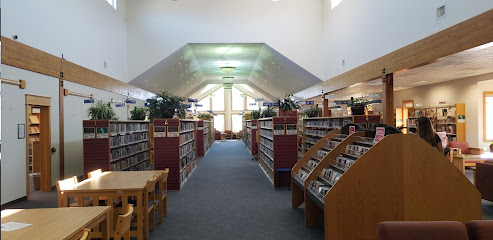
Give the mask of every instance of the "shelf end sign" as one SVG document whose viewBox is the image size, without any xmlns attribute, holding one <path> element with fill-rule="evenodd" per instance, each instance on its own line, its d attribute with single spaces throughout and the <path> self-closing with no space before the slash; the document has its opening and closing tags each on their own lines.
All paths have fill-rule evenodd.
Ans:
<svg viewBox="0 0 493 240">
<path fill-rule="evenodd" d="M 374 143 L 376 143 L 383 139 L 385 134 L 385 128 L 383 127 L 377 127 L 376 130 L 376 134 L 374 139 Z"/>
</svg>

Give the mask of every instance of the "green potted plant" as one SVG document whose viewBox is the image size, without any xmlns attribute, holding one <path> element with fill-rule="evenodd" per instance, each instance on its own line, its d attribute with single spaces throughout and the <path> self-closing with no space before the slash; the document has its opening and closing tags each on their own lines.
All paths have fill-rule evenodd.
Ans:
<svg viewBox="0 0 493 240">
<path fill-rule="evenodd" d="M 302 113 L 309 118 L 319 117 L 318 116 L 320 115 L 321 111 L 321 109 L 317 107 L 313 107 L 313 106 L 308 109 L 307 109 Z"/>
<path fill-rule="evenodd" d="M 208 114 L 199 114 L 198 117 L 200 120 L 210 120 L 211 118 L 212 117 Z"/>
<path fill-rule="evenodd" d="M 178 116 L 183 118 L 186 117 L 186 106 L 182 103 L 186 98 L 175 96 L 166 92 L 162 92 L 164 93 L 158 94 L 149 100 L 148 99 L 149 105 L 149 117 L 151 121 L 155 118 L 173 118 L 176 112 Z"/>
<path fill-rule="evenodd" d="M 291 94 L 286 94 L 284 99 L 278 101 L 279 105 L 279 115 L 282 116 L 289 116 L 293 115 L 293 111 L 299 108 L 299 104 L 294 101 L 293 100 L 293 95 Z"/>
<path fill-rule="evenodd" d="M 273 117 L 277 116 L 277 114 L 273 108 L 272 107 L 268 107 L 261 112 L 260 117 L 260 118 L 264 118 Z"/>
<path fill-rule="evenodd" d="M 259 109 L 260 110 L 255 110 L 251 112 L 251 118 L 254 119 L 259 119 L 261 114 L 261 110 Z"/>
<path fill-rule="evenodd" d="M 490 146 L 490 152 L 493 152 L 493 142 L 491 142 L 489 148 Z"/>
<path fill-rule="evenodd" d="M 135 109 L 130 111 L 131 115 L 130 120 L 145 120 L 146 116 L 146 113 L 147 109 L 143 107 L 135 107 L 133 108 Z"/>
<path fill-rule="evenodd" d="M 109 102 L 107 103 L 103 102 L 102 100 L 98 100 L 98 101 L 92 104 L 88 109 L 88 115 L 91 121 L 92 120 L 117 120 L 118 118 L 116 115 Z"/>
<path fill-rule="evenodd" d="M 370 104 L 369 103 L 369 100 L 365 99 L 356 99 L 355 101 L 353 97 L 351 97 L 350 103 L 346 104 L 348 105 L 346 106 L 351 108 L 352 115 L 365 115 L 365 111 L 366 105 Z"/>
</svg>

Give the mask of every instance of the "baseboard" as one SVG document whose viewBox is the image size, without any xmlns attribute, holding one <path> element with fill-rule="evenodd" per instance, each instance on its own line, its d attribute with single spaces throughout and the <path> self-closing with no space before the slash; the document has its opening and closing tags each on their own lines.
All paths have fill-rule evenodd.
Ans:
<svg viewBox="0 0 493 240">
<path fill-rule="evenodd" d="M 1 209 L 2 211 L 7 208 L 18 203 L 22 202 L 27 200 L 27 197 L 25 196 L 23 197 L 22 197 L 18 199 L 12 201 L 1 205 Z"/>
</svg>

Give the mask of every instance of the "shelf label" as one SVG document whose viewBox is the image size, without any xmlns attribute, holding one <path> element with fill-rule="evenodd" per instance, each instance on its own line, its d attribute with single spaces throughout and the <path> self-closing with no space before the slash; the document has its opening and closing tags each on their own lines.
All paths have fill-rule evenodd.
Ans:
<svg viewBox="0 0 493 240">
<path fill-rule="evenodd" d="M 376 130 L 376 134 L 374 139 L 374 143 L 376 143 L 380 141 L 385 135 L 385 128 L 383 127 L 377 127 Z"/>
<path fill-rule="evenodd" d="M 274 135 L 285 135 L 285 125 L 283 124 L 275 124 L 274 127 Z"/>
<path fill-rule="evenodd" d="M 166 127 L 162 126 L 155 126 L 154 129 L 154 137 L 166 137 Z"/>
<path fill-rule="evenodd" d="M 465 123 L 466 121 L 465 115 L 458 115 L 458 122 L 461 123 Z"/>
<path fill-rule="evenodd" d="M 86 128 L 88 127 L 84 128 L 84 139 L 94 139 L 95 137 L 95 128 Z"/>
<path fill-rule="evenodd" d="M 286 127 L 286 135 L 297 135 L 297 131 L 296 124 L 287 124 Z"/>
<path fill-rule="evenodd" d="M 257 129 L 257 123 L 252 123 L 251 125 L 251 129 Z"/>
<path fill-rule="evenodd" d="M 97 138 L 99 139 L 108 138 L 108 128 L 106 127 L 97 127 Z"/>
<path fill-rule="evenodd" d="M 198 127 L 197 131 L 198 130 L 203 130 L 203 127 Z"/>
<path fill-rule="evenodd" d="M 178 126 L 168 126 L 167 137 L 178 137 L 179 135 Z"/>
<path fill-rule="evenodd" d="M 354 133 L 355 131 L 355 126 L 349 126 L 349 135 Z"/>
</svg>

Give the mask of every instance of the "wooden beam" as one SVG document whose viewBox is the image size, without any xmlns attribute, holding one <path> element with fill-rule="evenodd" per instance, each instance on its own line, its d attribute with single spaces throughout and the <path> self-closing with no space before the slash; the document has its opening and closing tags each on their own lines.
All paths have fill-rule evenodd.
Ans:
<svg viewBox="0 0 493 240">
<path fill-rule="evenodd" d="M 4 78 L 0 78 L 1 79 L 1 83 L 12 85 L 20 86 L 18 87 L 21 89 L 25 89 L 26 85 L 26 81 L 24 80 L 13 80 Z"/>
<path fill-rule="evenodd" d="M 322 114 L 323 112 L 323 117 L 328 117 L 330 116 L 328 106 L 328 99 L 325 98 L 325 95 L 323 95 L 323 109 Z"/>
<path fill-rule="evenodd" d="M 383 118 L 383 123 L 386 124 L 394 126 L 394 111 L 393 82 L 394 82 L 393 77 L 393 73 L 387 74 L 385 74 L 385 68 L 383 71 L 384 76 L 382 78 L 382 90 Z"/>
<path fill-rule="evenodd" d="M 64 95 L 65 93 L 63 85 L 63 80 L 59 78 L 59 140 L 60 145 L 59 148 L 59 160 L 60 158 L 59 172 L 60 176 L 59 179 L 65 179 L 64 174 L 64 168 L 65 164 L 64 163 L 64 130 Z"/>
</svg>

